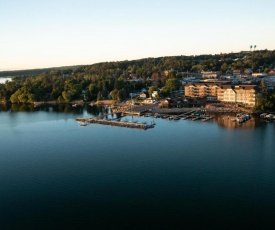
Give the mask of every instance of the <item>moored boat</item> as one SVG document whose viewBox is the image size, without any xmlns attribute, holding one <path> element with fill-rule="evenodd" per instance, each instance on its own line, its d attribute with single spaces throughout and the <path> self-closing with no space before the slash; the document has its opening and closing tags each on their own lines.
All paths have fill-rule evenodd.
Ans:
<svg viewBox="0 0 275 230">
<path fill-rule="evenodd" d="M 85 122 L 79 122 L 79 125 L 81 126 L 85 126 L 89 123 Z"/>
<path fill-rule="evenodd" d="M 236 117 L 236 121 L 240 123 L 242 123 L 250 119 L 251 117 L 251 115 L 249 114 L 237 114 Z"/>
</svg>

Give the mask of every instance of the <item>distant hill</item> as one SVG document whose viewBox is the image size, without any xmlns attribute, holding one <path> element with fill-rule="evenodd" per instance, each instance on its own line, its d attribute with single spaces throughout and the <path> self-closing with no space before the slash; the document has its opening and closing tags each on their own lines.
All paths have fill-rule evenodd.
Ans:
<svg viewBox="0 0 275 230">
<path fill-rule="evenodd" d="M 150 76 L 155 72 L 166 70 L 175 70 L 178 72 L 195 72 L 199 73 L 202 71 L 222 71 L 224 74 L 227 70 L 244 69 L 249 68 L 256 72 L 263 71 L 267 71 L 275 68 L 275 50 L 257 50 L 255 51 L 243 51 L 235 53 L 223 53 L 211 55 L 211 54 L 194 55 L 184 56 L 185 55 L 175 56 L 157 57 L 153 58 L 151 57 L 135 60 L 129 60 L 97 63 L 89 65 L 81 65 L 36 69 L 9 71 L 0 71 L 0 77 L 33 76 L 38 75 L 45 72 L 58 71 L 63 74 L 70 73 L 76 74 L 83 73 L 95 74 L 103 76 L 112 74 L 116 76 L 115 72 L 118 72 L 118 75 L 125 71 L 133 73 L 138 77 L 145 76 Z"/>
<path fill-rule="evenodd" d="M 48 68 L 34 69 L 23 70 L 5 71 L 0 71 L 0 77 L 12 77 L 28 75 L 37 75 L 46 72 L 50 72 L 52 70 L 61 70 L 70 69 L 74 69 L 80 66 L 64 66 L 62 67 L 52 67 Z"/>
</svg>

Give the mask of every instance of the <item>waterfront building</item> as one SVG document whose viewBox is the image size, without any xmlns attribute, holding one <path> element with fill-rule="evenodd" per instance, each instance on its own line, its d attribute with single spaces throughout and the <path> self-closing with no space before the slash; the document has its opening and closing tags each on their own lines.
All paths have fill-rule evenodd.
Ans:
<svg viewBox="0 0 275 230">
<path fill-rule="evenodd" d="M 189 84 L 185 85 L 185 95 L 186 97 L 197 98 L 207 98 L 209 102 L 210 100 L 215 102 L 215 99 L 222 102 L 236 103 L 243 104 L 247 106 L 251 107 L 255 106 L 256 100 L 256 86 L 254 85 L 224 85 L 220 83 L 215 84 L 213 83 L 192 83 L 194 84 Z"/>
<path fill-rule="evenodd" d="M 217 97 L 218 88 L 220 87 L 221 83 L 191 83 L 193 84 L 188 84 L 184 86 L 185 94 L 185 96 L 190 97 L 209 97 L 207 96 Z"/>
<path fill-rule="evenodd" d="M 219 87 L 217 96 L 217 100 L 223 102 L 237 103 L 245 105 L 251 107 L 255 106 L 256 100 L 256 86 L 254 85 L 235 85 L 237 86 L 229 85 L 223 85 Z"/>
</svg>

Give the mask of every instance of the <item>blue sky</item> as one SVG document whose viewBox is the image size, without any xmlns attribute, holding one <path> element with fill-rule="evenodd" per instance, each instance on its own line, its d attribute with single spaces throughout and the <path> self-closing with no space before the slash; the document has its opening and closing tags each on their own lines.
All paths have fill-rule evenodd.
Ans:
<svg viewBox="0 0 275 230">
<path fill-rule="evenodd" d="M 275 0 L 197 0 L 193 1 L 187 0 L 141 0 L 137 1 L 129 0 L 49 0 L 0 0 L 0 70 L 26 69 L 73 65 L 90 64 L 99 62 L 129 60 L 151 57 L 185 55 L 213 54 L 249 50 L 249 45 L 257 45 L 257 49 L 275 50 L 275 32 L 274 28 L 275 20 L 274 14 Z"/>
</svg>

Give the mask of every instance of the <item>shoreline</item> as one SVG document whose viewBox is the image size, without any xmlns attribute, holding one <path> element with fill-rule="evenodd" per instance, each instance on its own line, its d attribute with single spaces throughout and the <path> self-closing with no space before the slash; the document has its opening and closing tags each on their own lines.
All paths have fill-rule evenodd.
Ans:
<svg viewBox="0 0 275 230">
<path fill-rule="evenodd" d="M 242 112 L 253 114 L 270 113 L 274 113 L 274 111 L 253 110 L 251 109 L 239 107 L 230 107 L 226 106 L 220 107 L 212 107 L 208 106 L 204 107 L 194 107 L 172 108 L 160 108 L 156 105 L 152 105 L 152 106 L 153 107 L 148 109 L 152 112 L 162 114 L 178 114 L 186 112 L 192 110 L 200 110 L 211 113 L 244 113 Z M 74 107 L 78 107 L 86 105 L 90 105 L 90 106 L 94 105 L 101 106 L 111 106 L 115 104 L 112 100 L 108 100 L 94 101 L 84 102 L 83 100 L 79 100 L 77 101 L 73 101 L 66 103 L 64 103 L 56 101 L 51 101 L 37 102 L 31 103 L 28 105 L 33 105 L 34 107 L 38 107 L 44 105 L 70 105 Z M 0 105 L 6 105 L 11 103 L 7 102 L 0 101 Z M 119 104 L 116 105 L 119 106 Z"/>
</svg>

